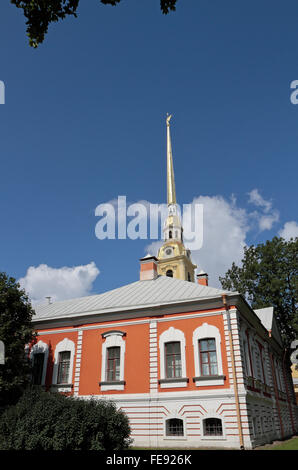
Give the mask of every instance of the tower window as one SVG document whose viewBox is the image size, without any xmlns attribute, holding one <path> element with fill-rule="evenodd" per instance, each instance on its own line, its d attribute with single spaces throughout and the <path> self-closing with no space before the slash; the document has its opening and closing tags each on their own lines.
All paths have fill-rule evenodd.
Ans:
<svg viewBox="0 0 298 470">
<path fill-rule="evenodd" d="M 191 276 L 189 272 L 188 273 L 188 281 L 191 282 Z"/>
<path fill-rule="evenodd" d="M 172 239 L 172 232 L 170 229 L 169 234 L 169 239 Z"/>
<path fill-rule="evenodd" d="M 166 272 L 166 276 L 171 277 L 173 277 L 173 271 L 171 270 L 167 270 Z"/>
</svg>

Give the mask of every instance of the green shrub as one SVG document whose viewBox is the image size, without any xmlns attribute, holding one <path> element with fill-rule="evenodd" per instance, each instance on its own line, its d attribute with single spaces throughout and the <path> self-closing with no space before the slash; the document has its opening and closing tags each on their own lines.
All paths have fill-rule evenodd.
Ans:
<svg viewBox="0 0 298 470">
<path fill-rule="evenodd" d="M 117 409 L 113 402 L 102 400 L 85 400 L 61 395 L 57 393 L 45 392 L 39 389 L 31 388 L 26 391 L 16 405 L 8 407 L 1 415 L 0 426 L 0 450 L 104 450 L 108 451 L 126 449 L 131 444 L 129 423 L 126 415 Z"/>
</svg>

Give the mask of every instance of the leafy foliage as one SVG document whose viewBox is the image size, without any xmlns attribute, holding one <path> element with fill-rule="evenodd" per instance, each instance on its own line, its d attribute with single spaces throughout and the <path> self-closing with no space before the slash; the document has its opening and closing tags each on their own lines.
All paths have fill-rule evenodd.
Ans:
<svg viewBox="0 0 298 470">
<path fill-rule="evenodd" d="M 95 450 L 105 450 L 109 451 L 125 449 L 131 444 L 129 423 L 127 417 L 122 411 L 118 411 L 114 403 L 106 401 L 99 401 L 92 399 L 88 401 L 62 395 L 58 393 L 43 392 L 39 387 L 32 387 L 27 389 L 16 405 L 8 407 L 2 414 L 0 422 L 0 450 Z"/>
<path fill-rule="evenodd" d="M 24 15 L 27 19 L 27 34 L 29 38 L 29 44 L 33 47 L 37 48 L 39 44 L 43 42 L 46 32 L 47 34 L 49 23 L 56 22 L 68 16 L 72 16 L 77 17 L 77 11 L 80 0 L 11 0 L 11 3 L 17 7 L 23 9 Z M 160 6 L 163 13 L 166 14 L 176 9 L 177 0 L 160 0 Z M 101 0 L 101 3 L 108 5 L 116 6 L 122 0 Z"/>
<path fill-rule="evenodd" d="M 17 400 L 31 379 L 29 362 L 25 355 L 25 345 L 32 341 L 35 337 L 34 331 L 31 323 L 33 312 L 30 302 L 24 290 L 20 289 L 19 285 L 14 278 L 8 276 L 4 273 L 0 273 L 0 339 L 5 343 L 5 364 L 0 366 L 0 407 L 13 403 Z"/>
<path fill-rule="evenodd" d="M 270 306 L 274 306 L 276 318 L 280 326 L 285 346 L 289 346 L 292 340 L 297 336 L 298 328 L 298 314 L 297 310 L 298 298 L 298 238 L 295 240 L 286 241 L 282 238 L 274 237 L 271 241 L 255 246 L 251 246 L 245 249 L 244 256 L 241 267 L 237 266 L 233 263 L 231 268 L 227 272 L 220 280 L 223 288 L 232 291 L 237 291 L 245 297 L 253 308 L 262 308 Z"/>
</svg>

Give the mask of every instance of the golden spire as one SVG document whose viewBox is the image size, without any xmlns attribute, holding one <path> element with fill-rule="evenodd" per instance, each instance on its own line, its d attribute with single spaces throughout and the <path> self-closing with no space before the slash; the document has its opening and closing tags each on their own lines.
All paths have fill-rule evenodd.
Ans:
<svg viewBox="0 0 298 470">
<path fill-rule="evenodd" d="M 174 177 L 173 160 L 170 133 L 170 120 L 172 116 L 167 114 L 166 122 L 167 128 L 167 193 L 168 215 L 164 222 L 163 233 L 164 243 L 159 249 L 157 258 L 158 260 L 157 269 L 158 275 L 163 275 L 183 280 L 194 282 L 194 270 L 196 267 L 192 262 L 190 258 L 190 251 L 185 248 L 183 241 L 183 230 L 180 219 L 179 212 L 179 208 L 176 201 L 175 182 Z"/>
<path fill-rule="evenodd" d="M 173 163 L 172 150 L 170 132 L 170 120 L 172 116 L 167 114 L 166 122 L 167 126 L 167 203 L 168 205 L 175 204 L 176 204 L 176 196 L 175 187 L 174 174 Z"/>
</svg>

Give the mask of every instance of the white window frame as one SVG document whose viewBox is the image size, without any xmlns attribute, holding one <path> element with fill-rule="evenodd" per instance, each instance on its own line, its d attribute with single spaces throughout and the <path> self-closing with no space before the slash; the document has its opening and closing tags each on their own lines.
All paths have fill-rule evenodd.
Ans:
<svg viewBox="0 0 298 470">
<path fill-rule="evenodd" d="M 44 355 L 44 359 L 42 376 L 41 383 L 40 385 L 44 386 L 45 384 L 47 368 L 48 357 L 49 353 L 49 348 L 47 344 L 40 340 L 32 347 L 32 348 L 30 352 L 30 359 L 33 365 L 34 365 L 34 355 L 39 353 L 43 353 Z"/>
<path fill-rule="evenodd" d="M 219 329 L 213 325 L 207 323 L 204 324 L 195 329 L 193 333 L 194 362 L 195 364 L 195 374 L 194 381 L 197 386 L 210 386 L 223 385 L 224 381 L 222 361 L 221 346 L 221 337 Z M 217 376 L 205 376 L 201 375 L 200 358 L 199 345 L 199 341 L 208 338 L 214 338 L 216 345 L 216 351 L 218 372 Z"/>
<path fill-rule="evenodd" d="M 161 388 L 174 388 L 187 387 L 188 379 L 186 373 L 185 343 L 185 338 L 184 334 L 181 330 L 171 327 L 160 335 L 159 339 L 160 359 L 160 379 L 159 383 Z M 181 362 L 181 378 L 167 378 L 166 375 L 165 352 L 165 344 L 170 342 L 180 342 Z"/>
<path fill-rule="evenodd" d="M 125 383 L 124 378 L 125 353 L 126 343 L 124 339 L 126 333 L 119 331 L 111 331 L 102 334 L 105 339 L 102 345 L 102 357 L 101 380 L 100 385 L 101 391 L 118 390 L 124 390 Z M 106 381 L 107 363 L 107 349 L 111 347 L 120 347 L 120 374 L 119 381 L 112 382 Z"/>
<path fill-rule="evenodd" d="M 52 381 L 52 388 L 55 389 L 59 392 L 70 392 L 73 387 L 72 381 L 73 375 L 73 370 L 75 351 L 75 343 L 67 338 L 65 338 L 57 344 L 55 350 L 54 359 L 54 363 Z M 70 351 L 70 364 L 68 380 L 68 384 L 57 384 L 58 375 L 59 359 L 59 352 Z"/>
</svg>

